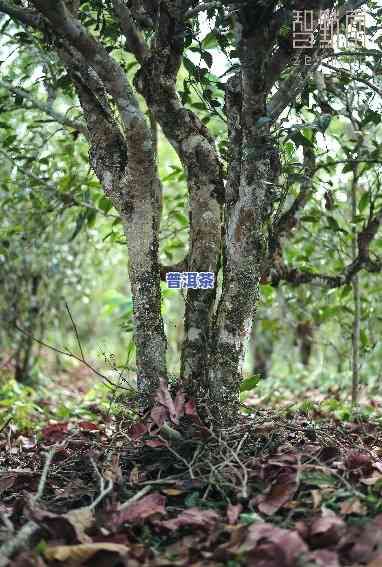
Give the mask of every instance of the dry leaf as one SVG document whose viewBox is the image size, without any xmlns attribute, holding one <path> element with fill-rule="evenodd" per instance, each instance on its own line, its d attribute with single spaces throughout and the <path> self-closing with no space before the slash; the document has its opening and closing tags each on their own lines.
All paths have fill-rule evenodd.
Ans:
<svg viewBox="0 0 382 567">
<path fill-rule="evenodd" d="M 212 529 L 215 525 L 219 517 L 215 511 L 211 510 L 204 510 L 194 507 L 183 511 L 180 515 L 173 519 L 161 522 L 161 526 L 165 527 L 171 530 L 176 530 L 182 526 L 187 525 L 199 527 L 204 527 L 207 529 Z"/>
<path fill-rule="evenodd" d="M 272 487 L 269 493 L 265 496 L 260 496 L 258 506 L 259 511 L 267 515 L 272 515 L 281 507 L 287 503 L 293 496 L 297 487 L 295 480 L 295 473 L 284 473 L 279 475 L 277 482 Z"/>
<path fill-rule="evenodd" d="M 155 514 L 165 514 L 165 507 L 166 497 L 157 492 L 148 495 L 135 502 L 132 503 L 124 510 L 115 514 L 112 519 L 112 524 L 116 527 L 124 523 L 136 522 L 147 518 Z"/>
<path fill-rule="evenodd" d="M 340 510 L 341 514 L 347 515 L 351 514 L 366 515 L 367 511 L 366 507 L 364 506 L 358 498 L 354 498 L 349 500 L 342 502 Z"/>
<path fill-rule="evenodd" d="M 311 494 L 313 502 L 313 505 L 314 509 L 318 509 L 321 503 L 322 499 L 322 494 L 320 490 L 314 489 L 315 490 L 311 490 Z"/>
<path fill-rule="evenodd" d="M 75 528 L 76 533 L 78 541 L 82 543 L 91 543 L 91 538 L 84 532 L 92 526 L 94 519 L 94 515 L 92 511 L 87 507 L 75 509 L 63 515 Z"/>
<path fill-rule="evenodd" d="M 50 560 L 63 561 L 70 560 L 72 566 L 80 565 L 94 556 L 98 551 L 108 551 L 116 553 L 122 556 L 126 555 L 130 549 L 126 546 L 121 544 L 109 543 L 106 542 L 102 543 L 91 543 L 76 545 L 46 547 L 43 552 L 45 559 Z"/>
<path fill-rule="evenodd" d="M 236 523 L 242 510 L 242 505 L 240 504 L 236 504 L 238 505 L 228 505 L 226 514 L 227 512 L 228 523 L 232 525 Z"/>
</svg>

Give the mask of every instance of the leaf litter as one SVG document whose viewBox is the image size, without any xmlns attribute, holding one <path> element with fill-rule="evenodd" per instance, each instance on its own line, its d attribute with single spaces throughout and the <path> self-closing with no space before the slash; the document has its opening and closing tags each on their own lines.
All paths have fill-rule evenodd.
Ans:
<svg viewBox="0 0 382 567">
<path fill-rule="evenodd" d="M 215 565 L 270 567 L 330 567 L 353 566 L 382 567 L 382 430 L 378 423 L 353 422 L 345 424 L 326 416 L 308 420 L 304 412 L 291 415 L 260 408 L 250 416 L 244 414 L 231 429 L 220 431 L 200 419 L 194 402 L 178 391 L 174 398 L 161 381 L 154 408 L 137 422 L 119 419 L 106 428 L 101 415 L 99 423 L 69 421 L 46 424 L 36 438 L 35 432 L 4 430 L 0 434 L 3 450 L 0 457 L 0 566 L 21 567 L 78 566 L 158 566 L 173 565 L 198 567 Z M 28 537 L 20 538 L 29 526 L 33 528 Z M 53 454 L 47 467 L 47 451 Z"/>
</svg>

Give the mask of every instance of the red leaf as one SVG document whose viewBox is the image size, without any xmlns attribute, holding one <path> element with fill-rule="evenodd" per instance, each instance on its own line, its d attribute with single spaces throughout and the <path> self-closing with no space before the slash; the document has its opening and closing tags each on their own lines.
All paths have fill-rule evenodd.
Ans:
<svg viewBox="0 0 382 567">
<path fill-rule="evenodd" d="M 198 414 L 197 414 L 195 402 L 193 400 L 189 400 L 185 403 L 184 408 L 185 414 L 191 416 L 198 417 Z"/>
<path fill-rule="evenodd" d="M 227 512 L 228 523 L 232 525 L 236 523 L 242 510 L 242 505 L 240 504 L 236 504 L 238 505 L 228 505 L 226 514 Z"/>
<path fill-rule="evenodd" d="M 166 497 L 158 492 L 150 494 L 131 504 L 124 510 L 116 513 L 112 519 L 112 523 L 115 528 L 125 523 L 130 523 L 145 519 L 155 514 L 165 514 L 165 507 Z"/>
<path fill-rule="evenodd" d="M 136 423 L 131 426 L 128 432 L 128 433 L 132 440 L 136 440 L 143 436 L 147 431 L 147 427 L 145 424 L 141 423 Z"/>
<path fill-rule="evenodd" d="M 351 470 L 361 468 L 366 468 L 370 467 L 372 463 L 371 456 L 365 453 L 357 452 L 354 451 L 348 454 L 345 460 L 345 464 L 347 468 Z"/>
<path fill-rule="evenodd" d="M 169 413 L 170 418 L 175 424 L 179 423 L 177 412 L 166 382 L 163 378 L 160 378 L 160 385 L 157 391 L 156 397 L 155 399 L 161 404 L 167 408 Z"/>
<path fill-rule="evenodd" d="M 166 446 L 166 443 L 165 443 L 159 439 L 149 439 L 144 442 L 145 445 L 152 447 L 159 447 Z"/>
<path fill-rule="evenodd" d="M 100 430 L 100 427 L 93 423 L 84 421 L 78 423 L 79 428 L 85 430 Z"/>
<path fill-rule="evenodd" d="M 189 525 L 197 527 L 203 527 L 207 529 L 213 529 L 216 523 L 219 518 L 218 514 L 212 510 L 204 510 L 194 507 L 183 511 L 180 515 L 173 519 L 161 522 L 161 526 L 162 526 L 170 530 L 176 530 L 182 526 Z"/>
<path fill-rule="evenodd" d="M 64 436 L 62 435 L 68 431 L 69 423 L 67 422 L 61 422 L 59 423 L 53 423 L 46 426 L 42 429 L 42 434 L 45 440 L 49 440 L 53 437 L 56 441 Z"/>
</svg>

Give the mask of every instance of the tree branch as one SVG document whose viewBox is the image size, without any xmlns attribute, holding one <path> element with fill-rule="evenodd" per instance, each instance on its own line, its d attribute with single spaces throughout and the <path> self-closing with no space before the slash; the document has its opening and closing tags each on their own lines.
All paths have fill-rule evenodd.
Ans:
<svg viewBox="0 0 382 567">
<path fill-rule="evenodd" d="M 29 92 L 22 88 L 13 86 L 11 83 L 0 79 L 0 87 L 5 89 L 14 94 L 21 97 L 26 101 L 30 103 L 32 107 L 52 117 L 56 121 L 66 127 L 68 127 L 78 131 L 88 138 L 88 131 L 85 125 L 81 122 L 68 118 L 67 116 L 55 111 L 52 105 L 35 99 Z"/>
<path fill-rule="evenodd" d="M 133 53 L 139 62 L 143 63 L 148 56 L 149 52 L 146 44 L 135 24 L 131 13 L 129 7 L 120 0 L 113 0 L 113 7 L 116 14 L 119 18 L 121 28 L 125 36 L 128 49 Z"/>
<path fill-rule="evenodd" d="M 36 29 L 43 30 L 44 28 L 44 24 L 41 15 L 32 10 L 26 8 L 22 8 L 11 3 L 6 0 L 0 0 L 0 11 L 10 16 L 16 20 L 24 24 L 29 25 Z"/>
</svg>

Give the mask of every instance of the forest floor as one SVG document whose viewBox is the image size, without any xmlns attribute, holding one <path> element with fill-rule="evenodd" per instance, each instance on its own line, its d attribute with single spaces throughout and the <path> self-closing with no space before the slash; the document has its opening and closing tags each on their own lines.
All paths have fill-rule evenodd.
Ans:
<svg viewBox="0 0 382 567">
<path fill-rule="evenodd" d="M 179 394 L 173 399 L 163 384 L 158 393 L 159 405 L 143 419 L 133 420 L 130 410 L 117 416 L 93 407 L 93 419 L 74 417 L 40 423 L 38 428 L 12 426 L 12 420 L 0 428 L 0 567 L 88 566 L 99 567 L 191 566 L 322 567 L 355 566 L 382 567 L 382 427 L 378 420 L 366 419 L 360 415 L 345 422 L 318 407 L 305 411 L 289 412 L 263 407 L 241 417 L 235 427 L 219 432 L 203 424 L 192 403 Z"/>
</svg>

